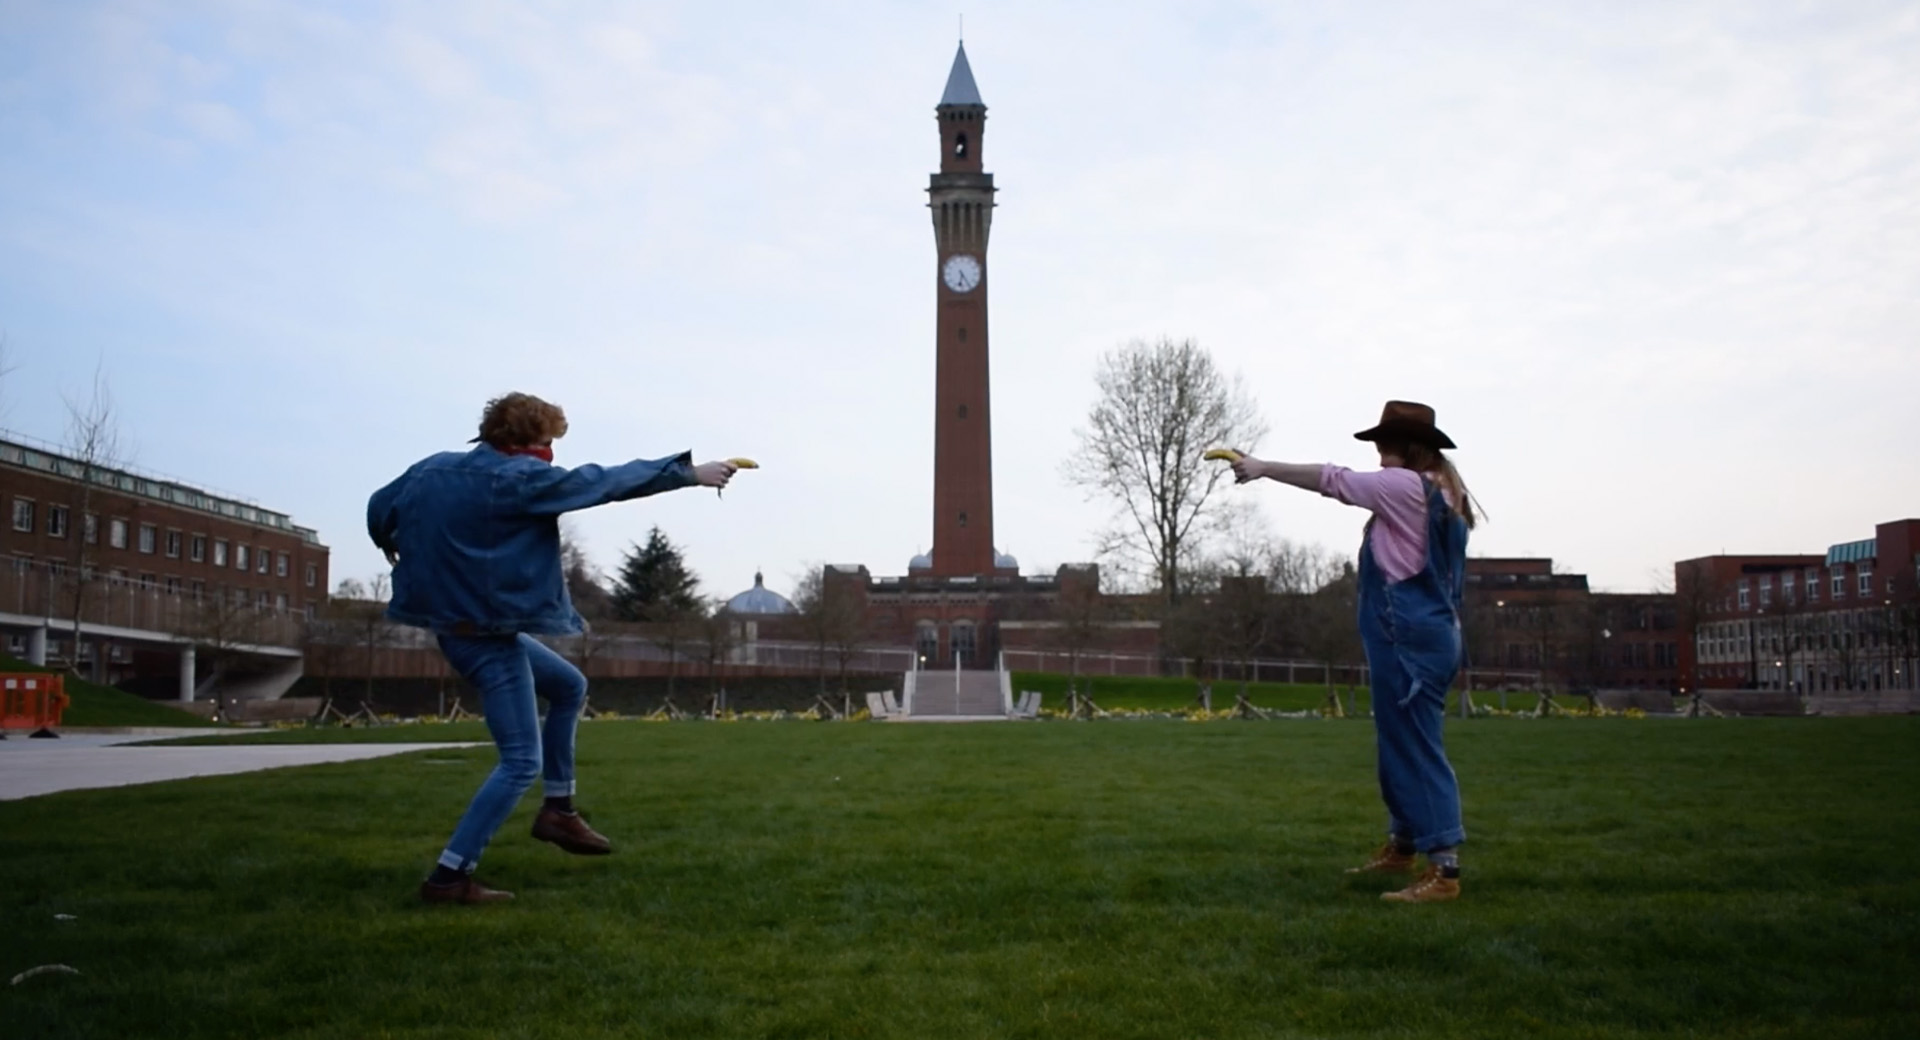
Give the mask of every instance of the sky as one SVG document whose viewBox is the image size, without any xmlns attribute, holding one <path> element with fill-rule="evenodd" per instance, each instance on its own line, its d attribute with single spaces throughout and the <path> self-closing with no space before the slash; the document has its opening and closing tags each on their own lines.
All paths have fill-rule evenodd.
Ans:
<svg viewBox="0 0 1920 1040">
<path fill-rule="evenodd" d="M 695 489 L 576 514 L 576 533 L 603 568 L 656 523 L 681 545 L 709 595 L 749 588 L 757 568 L 781 591 L 822 560 L 898 575 L 930 541 L 935 254 L 924 191 L 940 157 L 934 111 L 955 53 L 959 10 L 921 3 L 463 2 L 332 3 L 0 1 L 0 324 L 10 368 L 0 380 L 0 427 L 56 443 L 97 369 L 107 377 L 129 463 L 287 512 L 331 545 L 333 578 L 369 577 L 383 566 L 362 528 L 366 496 L 424 454 L 463 447 L 487 397 L 517 388 L 560 402 L 571 420 L 560 463 L 674 455 L 759 458 L 722 497 Z M 1721 552 L 1818 552 L 1920 511 L 1920 71 L 1920 7 L 1910 3 L 1302 3 L 984 3 L 965 6 L 966 50 L 989 115 L 981 152 L 1000 189 L 989 258 L 997 543 L 1031 574 L 1088 558 L 1111 509 L 1063 481 L 1102 354 L 1135 339 L 1192 338 L 1246 382 L 1271 431 L 1256 453 L 1285 461 L 1369 465 L 1369 447 L 1351 438 L 1392 398 L 1430 402 L 1490 520 L 1472 538 L 1475 555 L 1541 555 L 1609 590 L 1657 589 L 1678 559 Z M 1242 489 L 1274 536 L 1351 552 L 1363 515 L 1315 495 L 1266 483 Z"/>
</svg>

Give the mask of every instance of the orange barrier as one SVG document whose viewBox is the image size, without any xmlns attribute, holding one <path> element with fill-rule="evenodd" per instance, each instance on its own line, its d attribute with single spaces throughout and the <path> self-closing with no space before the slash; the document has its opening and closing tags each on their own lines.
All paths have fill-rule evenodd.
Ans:
<svg viewBox="0 0 1920 1040">
<path fill-rule="evenodd" d="M 0 732 L 9 729 L 30 729 L 44 732 L 58 726 L 65 708 L 70 702 L 63 688 L 63 677 L 55 674 L 37 673 L 0 673 Z"/>
</svg>

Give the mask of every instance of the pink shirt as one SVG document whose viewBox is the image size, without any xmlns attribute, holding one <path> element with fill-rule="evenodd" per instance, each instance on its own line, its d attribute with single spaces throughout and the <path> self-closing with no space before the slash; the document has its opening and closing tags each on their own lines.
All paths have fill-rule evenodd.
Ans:
<svg viewBox="0 0 1920 1040">
<path fill-rule="evenodd" d="M 1419 573 L 1426 563 L 1426 502 L 1424 485 L 1420 474 L 1404 468 L 1388 468 L 1364 473 L 1328 463 L 1322 467 L 1318 489 L 1324 496 L 1369 510 L 1373 515 L 1371 543 L 1374 560 L 1388 582 L 1402 581 Z"/>
</svg>

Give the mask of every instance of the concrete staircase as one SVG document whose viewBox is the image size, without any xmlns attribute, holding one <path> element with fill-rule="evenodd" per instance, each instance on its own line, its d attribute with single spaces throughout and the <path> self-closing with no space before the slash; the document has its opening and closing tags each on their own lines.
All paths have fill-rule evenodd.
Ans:
<svg viewBox="0 0 1920 1040">
<path fill-rule="evenodd" d="M 911 693 L 906 706 L 909 717 L 971 718 L 1008 717 L 1007 693 L 1008 678 L 1005 672 L 984 670 L 972 671 L 927 670 L 908 673 L 907 683 Z"/>
</svg>

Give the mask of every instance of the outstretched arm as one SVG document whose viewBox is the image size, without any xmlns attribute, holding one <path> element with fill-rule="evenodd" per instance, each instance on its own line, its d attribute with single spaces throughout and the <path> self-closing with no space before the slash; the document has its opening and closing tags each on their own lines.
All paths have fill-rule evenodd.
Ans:
<svg viewBox="0 0 1920 1040">
<path fill-rule="evenodd" d="M 655 460 L 638 460 L 611 467 L 589 464 L 570 469 L 558 467 L 534 467 L 525 480 L 521 509 L 532 515 L 553 515 L 650 495 L 689 486 L 724 487 L 737 467 L 727 461 L 692 465 L 690 452 Z"/>
<path fill-rule="evenodd" d="M 1317 492 L 1321 491 L 1322 464 L 1296 464 L 1263 460 L 1247 455 L 1243 455 L 1231 464 L 1237 483 L 1246 483 L 1263 477 L 1304 489 Z"/>
</svg>

